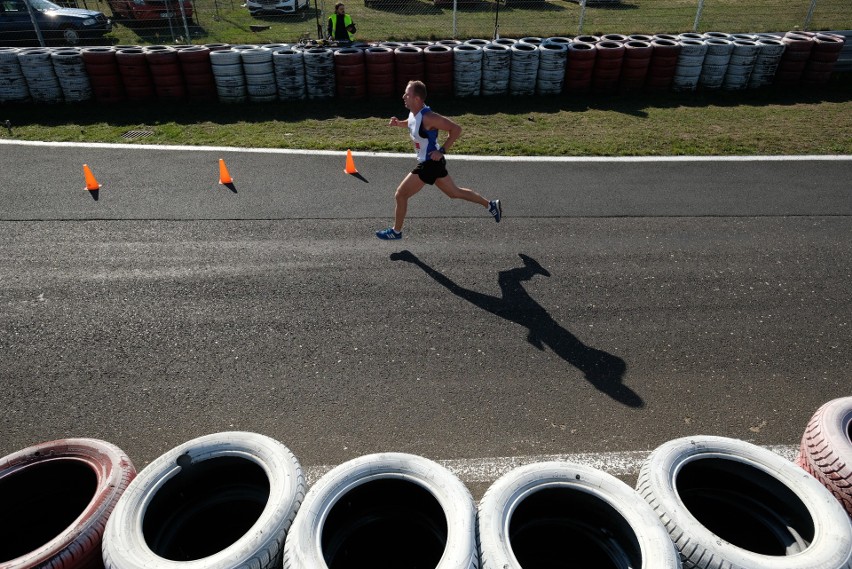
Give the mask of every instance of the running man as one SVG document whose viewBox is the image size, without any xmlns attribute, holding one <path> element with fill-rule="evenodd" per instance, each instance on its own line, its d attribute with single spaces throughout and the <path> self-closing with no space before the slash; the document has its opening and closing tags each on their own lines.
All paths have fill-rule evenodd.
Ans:
<svg viewBox="0 0 852 569">
<path fill-rule="evenodd" d="M 460 135 L 463 128 L 451 120 L 432 111 L 425 103 L 427 93 L 425 84 L 420 81 L 409 81 L 403 96 L 404 105 L 410 112 L 407 121 L 401 121 L 395 116 L 390 119 L 389 126 L 408 128 L 417 155 L 418 165 L 400 184 L 395 193 L 395 220 L 393 226 L 376 232 L 378 239 L 389 240 L 401 239 L 409 199 L 423 188 L 425 184 L 434 184 L 446 195 L 453 199 L 461 199 L 487 207 L 496 222 L 500 222 L 502 215 L 500 200 L 489 201 L 471 189 L 458 187 L 447 172 L 445 155 Z M 443 145 L 439 147 L 437 142 L 438 134 L 443 130 L 449 133 Z"/>
</svg>

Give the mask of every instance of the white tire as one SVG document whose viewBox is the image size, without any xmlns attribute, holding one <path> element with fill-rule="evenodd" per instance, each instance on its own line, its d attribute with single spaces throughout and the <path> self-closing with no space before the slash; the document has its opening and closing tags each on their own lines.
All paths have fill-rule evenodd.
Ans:
<svg viewBox="0 0 852 569">
<path fill-rule="evenodd" d="M 666 530 L 651 507 L 631 488 L 613 476 L 586 466 L 560 462 L 549 462 L 524 466 L 513 470 L 498 479 L 487 491 L 480 502 L 478 534 L 482 569 L 520 569 L 524 567 L 556 567 L 561 566 L 630 568 L 635 569 L 676 569 L 681 567 L 679 556 Z"/>
<path fill-rule="evenodd" d="M 468 490 L 456 476 L 438 464 L 423 457 L 399 453 L 380 453 L 357 458 L 340 465 L 319 479 L 308 493 L 286 541 L 283 569 L 326 569 L 330 566 L 369 567 L 413 566 L 440 569 L 476 569 L 478 565 L 475 536 L 476 515 L 474 502 Z"/>
<path fill-rule="evenodd" d="M 685 568 L 718 569 L 845 569 L 852 567 L 852 524 L 837 500 L 811 476 L 784 458 L 770 451 L 743 441 L 720 437 L 700 436 L 671 440 L 653 451 L 641 469 L 637 485 L 640 494 L 651 504 L 666 527 L 681 555 Z"/>
<path fill-rule="evenodd" d="M 824 404 L 817 410 L 808 423 L 802 438 L 797 463 L 814 476 L 841 502 L 848 513 L 852 517 L 852 396 L 832 400 Z"/>
<path fill-rule="evenodd" d="M 157 458 L 137 476 L 120 499 L 107 524 L 103 542 L 103 561 L 106 569 L 265 569 L 279 566 L 284 538 L 304 495 L 304 480 L 299 462 L 283 444 L 260 434 L 241 432 L 226 432 L 204 436 L 184 443 Z"/>
</svg>

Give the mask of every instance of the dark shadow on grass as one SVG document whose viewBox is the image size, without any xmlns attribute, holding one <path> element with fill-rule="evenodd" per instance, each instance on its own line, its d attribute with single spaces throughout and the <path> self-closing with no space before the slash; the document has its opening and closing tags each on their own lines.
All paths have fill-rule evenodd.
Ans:
<svg viewBox="0 0 852 569">
<path fill-rule="evenodd" d="M 503 296 L 498 297 L 485 294 L 463 287 L 430 266 L 409 251 L 403 250 L 390 256 L 391 260 L 408 262 L 419 267 L 430 277 L 455 295 L 490 313 L 528 328 L 526 341 L 538 350 L 550 349 L 562 359 L 582 372 L 591 385 L 616 401 L 630 407 L 639 408 L 645 406 L 642 398 L 622 383 L 627 366 L 621 358 L 601 350 L 587 346 L 555 320 L 525 289 L 522 283 L 531 280 L 535 275 L 551 276 L 549 272 L 534 259 L 524 254 L 519 254 L 524 266 L 500 271 L 497 278 Z"/>
</svg>

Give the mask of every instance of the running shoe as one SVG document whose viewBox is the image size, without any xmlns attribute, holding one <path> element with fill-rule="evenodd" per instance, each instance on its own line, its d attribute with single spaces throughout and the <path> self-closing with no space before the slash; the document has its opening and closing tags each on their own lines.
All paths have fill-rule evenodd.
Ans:
<svg viewBox="0 0 852 569">
<path fill-rule="evenodd" d="M 376 237 L 383 240 L 395 240 L 402 239 L 402 232 L 396 232 L 391 226 L 389 228 L 382 230 L 376 232 Z"/>
<path fill-rule="evenodd" d="M 496 222 L 500 223 L 502 216 L 502 208 L 500 200 L 494 200 L 489 202 L 489 211 L 494 218 Z"/>
</svg>

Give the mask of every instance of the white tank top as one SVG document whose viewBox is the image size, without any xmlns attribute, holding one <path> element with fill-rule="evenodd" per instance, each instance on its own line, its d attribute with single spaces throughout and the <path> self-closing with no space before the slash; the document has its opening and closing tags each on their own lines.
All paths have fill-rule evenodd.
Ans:
<svg viewBox="0 0 852 569">
<path fill-rule="evenodd" d="M 438 149 L 437 140 L 438 134 L 438 130 L 427 130 L 423 128 L 422 123 L 423 115 L 431 111 L 430 107 L 424 106 L 416 115 L 410 112 L 407 122 L 410 135 L 414 145 L 416 155 L 419 162 L 424 162 L 430 159 L 429 156 L 431 152 Z"/>
</svg>

